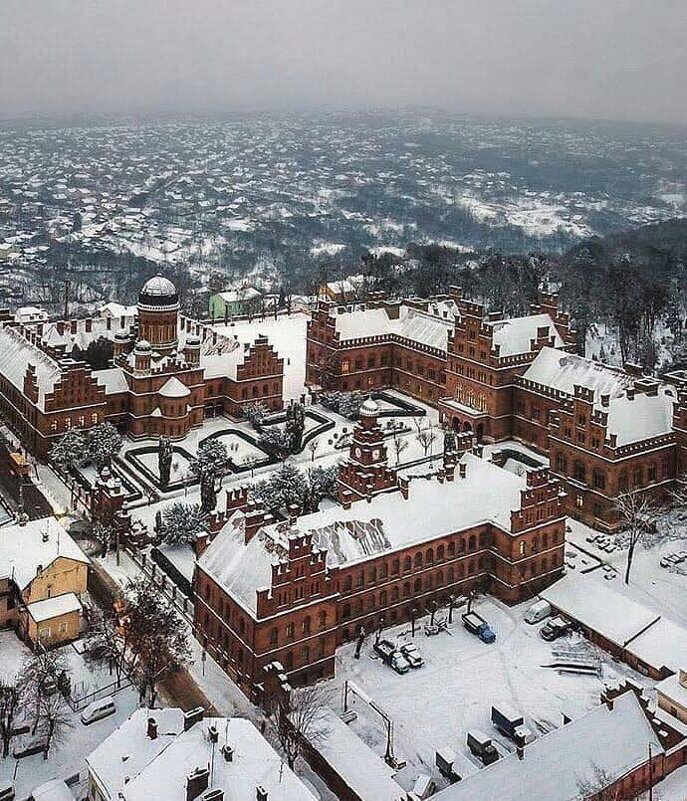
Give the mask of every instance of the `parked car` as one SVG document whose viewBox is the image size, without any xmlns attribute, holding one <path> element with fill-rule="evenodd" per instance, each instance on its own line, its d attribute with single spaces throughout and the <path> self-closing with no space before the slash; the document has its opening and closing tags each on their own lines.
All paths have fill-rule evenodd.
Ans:
<svg viewBox="0 0 687 801">
<path fill-rule="evenodd" d="M 564 635 L 571 630 L 572 624 L 561 616 L 557 616 L 549 620 L 540 630 L 540 636 L 547 641 L 552 641 Z"/>
<path fill-rule="evenodd" d="M 109 696 L 93 702 L 84 709 L 80 716 L 82 724 L 89 725 L 95 722 L 116 713 L 116 707 L 114 699 Z"/>
<path fill-rule="evenodd" d="M 549 617 L 551 613 L 551 606 L 546 600 L 539 600 L 529 607 L 525 614 L 524 620 L 529 624 L 534 624 L 539 622 L 547 617 Z"/>
<path fill-rule="evenodd" d="M 418 668 L 424 666 L 424 660 L 414 643 L 408 643 L 401 646 L 400 650 L 407 660 L 412 668 Z"/>
<path fill-rule="evenodd" d="M 394 671 L 400 674 L 405 674 L 412 668 L 407 658 L 399 651 L 395 651 L 392 656 L 389 664 Z"/>
</svg>

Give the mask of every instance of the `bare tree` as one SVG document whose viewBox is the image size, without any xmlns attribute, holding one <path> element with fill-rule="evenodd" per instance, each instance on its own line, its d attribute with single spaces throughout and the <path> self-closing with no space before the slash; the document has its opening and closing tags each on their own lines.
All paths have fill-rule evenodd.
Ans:
<svg viewBox="0 0 687 801">
<path fill-rule="evenodd" d="M 316 452 L 318 448 L 319 444 L 319 439 L 313 439 L 308 442 L 307 447 L 311 454 L 311 462 L 314 462 Z"/>
<path fill-rule="evenodd" d="M 284 696 L 277 709 L 277 731 L 280 744 L 286 757 L 289 768 L 293 769 L 296 761 L 302 750 L 305 741 L 315 745 L 326 739 L 330 732 L 325 719 L 330 694 L 326 686 L 319 684 L 291 691 L 288 696 Z"/>
<path fill-rule="evenodd" d="M 416 439 L 423 449 L 423 455 L 426 456 L 430 450 L 433 443 L 436 439 L 436 431 L 430 422 L 424 427 L 422 418 L 418 419 L 414 419 L 414 423 L 416 428 Z"/>
<path fill-rule="evenodd" d="M 24 665 L 18 679 L 19 688 L 24 702 L 24 706 L 32 709 L 34 718 L 33 733 L 37 731 L 40 722 L 43 701 L 46 696 L 57 693 L 60 686 L 64 687 L 68 679 L 67 663 L 64 656 L 54 651 L 45 651 L 40 645 L 28 661 Z"/>
<path fill-rule="evenodd" d="M 0 739 L 2 742 L 2 757 L 5 758 L 9 755 L 11 739 L 12 739 L 15 719 L 19 710 L 22 698 L 21 690 L 17 682 L 6 680 L 0 680 Z"/>
<path fill-rule="evenodd" d="M 39 706 L 39 716 L 45 735 L 43 751 L 43 758 L 47 760 L 51 746 L 61 741 L 67 729 L 72 728 L 71 711 L 61 691 L 42 695 Z"/>
<path fill-rule="evenodd" d="M 616 500 L 615 505 L 620 521 L 622 529 L 627 538 L 627 558 L 625 576 L 625 583 L 629 584 L 630 573 L 637 545 L 647 541 L 649 535 L 655 532 L 658 507 L 654 500 L 645 494 L 643 495 L 637 492 L 630 492 L 620 495 Z"/>
<path fill-rule="evenodd" d="M 118 622 L 117 617 L 112 613 L 104 612 L 98 608 L 94 611 L 89 628 L 84 636 L 85 656 L 90 662 L 102 662 L 108 665 L 110 675 L 114 671 L 117 683 L 119 686 L 126 666 L 125 659 L 125 645 Z"/>
<path fill-rule="evenodd" d="M 400 464 L 400 460 L 401 454 L 407 449 L 409 442 L 401 436 L 399 429 L 395 428 L 393 432 L 392 442 L 392 446 L 396 456 L 396 465 Z"/>
</svg>

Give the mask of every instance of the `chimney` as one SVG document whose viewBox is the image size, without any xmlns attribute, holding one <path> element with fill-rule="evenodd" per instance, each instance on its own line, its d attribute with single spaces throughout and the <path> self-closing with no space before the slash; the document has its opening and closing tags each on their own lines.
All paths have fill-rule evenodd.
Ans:
<svg viewBox="0 0 687 801">
<path fill-rule="evenodd" d="M 600 396 L 601 406 L 605 408 L 609 407 L 610 399 L 610 395 L 606 393 Z"/>
<path fill-rule="evenodd" d="M 525 750 L 523 746 L 517 746 L 516 749 L 517 756 L 519 760 L 524 760 Z"/>
<path fill-rule="evenodd" d="M 256 801 L 269 801 L 269 795 L 267 790 L 261 785 L 256 785 Z"/>
<path fill-rule="evenodd" d="M 465 462 L 461 462 L 459 465 L 459 475 L 461 479 L 465 479 L 466 477 L 467 466 Z"/>
<path fill-rule="evenodd" d="M 199 706 L 184 713 L 184 731 L 188 731 L 190 729 L 204 717 L 205 711 L 203 707 Z"/>
<path fill-rule="evenodd" d="M 208 730 L 209 741 L 215 745 L 218 741 L 218 729 L 213 723 Z"/>
<path fill-rule="evenodd" d="M 687 688 L 687 670 L 682 668 L 679 671 L 679 684 L 683 687 Z"/>
<path fill-rule="evenodd" d="M 409 482 L 407 478 L 399 477 L 398 482 L 399 489 L 401 494 L 403 498 L 407 500 L 409 495 Z"/>
<path fill-rule="evenodd" d="M 149 739 L 153 740 L 157 739 L 158 733 L 158 725 L 156 721 L 153 717 L 149 717 L 147 721 L 147 735 Z"/>
<path fill-rule="evenodd" d="M 222 747 L 221 752 L 226 762 L 233 762 L 234 749 L 230 745 L 226 744 Z"/>
<path fill-rule="evenodd" d="M 190 772 L 187 777 L 186 788 L 186 801 L 193 801 L 208 788 L 209 782 L 209 767 L 197 767 Z"/>
</svg>

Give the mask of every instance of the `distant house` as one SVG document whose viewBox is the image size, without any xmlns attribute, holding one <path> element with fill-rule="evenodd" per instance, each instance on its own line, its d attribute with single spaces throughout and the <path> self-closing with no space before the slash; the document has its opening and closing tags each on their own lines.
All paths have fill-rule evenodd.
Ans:
<svg viewBox="0 0 687 801">
<path fill-rule="evenodd" d="M 248 286 L 233 289 L 212 295 L 209 300 L 209 315 L 215 319 L 256 313 L 260 310 L 263 296 L 261 292 L 253 287 Z"/>
<path fill-rule="evenodd" d="M 0 528 L 0 627 L 13 626 L 21 638 L 34 648 L 38 642 L 47 647 L 60 644 L 78 638 L 81 630 L 81 596 L 86 592 L 89 560 L 62 526 L 53 518 L 45 518 L 24 524 Z"/>
<path fill-rule="evenodd" d="M 357 290 L 355 285 L 348 279 L 341 279 L 341 280 L 327 283 L 321 286 L 318 291 L 320 299 L 329 300 L 335 303 L 344 303 L 349 302 L 355 299 L 357 295 Z"/>
<path fill-rule="evenodd" d="M 687 669 L 681 669 L 677 673 L 663 680 L 656 685 L 657 701 L 659 707 L 677 719 L 683 724 L 687 725 Z"/>
<path fill-rule="evenodd" d="M 185 714 L 181 709 L 168 708 L 164 709 L 138 709 L 87 757 L 90 801 L 191 801 L 211 798 L 220 801 L 315 801 L 315 797 L 289 768 L 249 720 L 237 718 L 202 718 L 192 712 Z"/>
<path fill-rule="evenodd" d="M 15 322 L 22 324 L 40 322 L 46 322 L 48 319 L 47 311 L 38 307 L 30 306 L 26 306 L 18 309 L 15 313 L 14 318 Z"/>
</svg>

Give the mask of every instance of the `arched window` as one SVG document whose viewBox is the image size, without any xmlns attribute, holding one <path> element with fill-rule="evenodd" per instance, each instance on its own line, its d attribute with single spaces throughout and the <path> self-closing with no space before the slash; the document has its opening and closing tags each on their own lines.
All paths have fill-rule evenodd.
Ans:
<svg viewBox="0 0 687 801">
<path fill-rule="evenodd" d="M 434 561 L 434 552 L 432 548 L 429 548 L 426 553 L 426 555 L 425 560 L 427 564 L 432 564 Z"/>
<path fill-rule="evenodd" d="M 406 572 L 410 571 L 412 566 L 412 562 L 411 558 L 408 554 L 404 559 L 403 568 L 405 572 Z"/>
<path fill-rule="evenodd" d="M 471 552 L 475 550 L 476 548 L 476 539 L 475 535 L 470 535 L 469 540 L 468 547 Z"/>
<path fill-rule="evenodd" d="M 453 557 L 455 554 L 455 543 L 454 541 L 450 541 L 448 545 L 448 553 L 449 557 Z"/>
<path fill-rule="evenodd" d="M 421 579 L 417 578 L 414 583 L 414 591 L 417 593 L 421 592 L 422 585 L 421 583 Z"/>
<path fill-rule="evenodd" d="M 405 582 L 403 586 L 403 593 L 404 597 L 406 597 L 410 596 L 411 588 L 411 586 L 409 582 Z"/>
<path fill-rule="evenodd" d="M 444 546 L 443 544 L 438 546 L 437 551 L 437 561 L 440 561 L 444 560 L 445 556 L 445 551 Z"/>
<path fill-rule="evenodd" d="M 421 567 L 422 567 L 423 561 L 423 556 L 421 552 L 417 552 L 414 559 L 414 564 L 416 568 Z"/>
</svg>

